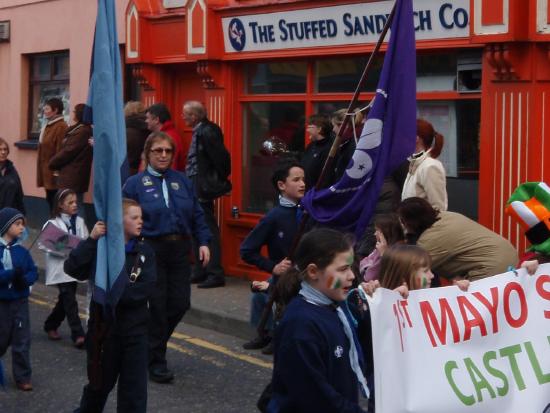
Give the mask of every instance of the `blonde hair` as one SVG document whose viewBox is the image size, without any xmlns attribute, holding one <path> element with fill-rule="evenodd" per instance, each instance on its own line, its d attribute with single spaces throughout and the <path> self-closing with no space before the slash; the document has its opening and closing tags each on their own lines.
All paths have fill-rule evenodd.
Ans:
<svg viewBox="0 0 550 413">
<path fill-rule="evenodd" d="M 139 101 L 128 101 L 124 107 L 124 116 L 126 117 L 143 113 L 145 112 L 145 108 L 143 104 Z"/>
<path fill-rule="evenodd" d="M 141 208 L 140 204 L 136 201 L 132 199 L 128 198 L 122 198 L 122 201 L 123 215 L 126 214 L 128 209 L 133 206 Z"/>
<path fill-rule="evenodd" d="M 345 118 L 347 114 L 347 109 L 341 109 L 334 112 L 331 117 L 331 121 L 337 125 L 341 125 Z M 354 110 L 354 114 L 353 118 L 354 122 L 354 126 L 357 126 L 361 124 L 363 120 L 363 114 L 358 108 Z"/>
<path fill-rule="evenodd" d="M 382 287 L 390 289 L 394 289 L 400 286 L 405 282 L 410 290 L 418 289 L 414 277 L 417 270 L 431 266 L 431 259 L 428 253 L 423 249 L 415 245 L 397 244 L 386 250 L 381 260 L 379 281 Z"/>
</svg>

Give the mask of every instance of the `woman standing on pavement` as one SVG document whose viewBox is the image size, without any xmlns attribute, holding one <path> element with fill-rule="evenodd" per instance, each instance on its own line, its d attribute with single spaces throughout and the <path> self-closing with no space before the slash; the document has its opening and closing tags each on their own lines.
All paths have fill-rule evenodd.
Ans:
<svg viewBox="0 0 550 413">
<path fill-rule="evenodd" d="M 39 138 L 37 162 L 37 187 L 44 187 L 46 194 L 46 198 L 51 212 L 54 206 L 54 199 L 58 188 L 57 181 L 58 172 L 49 169 L 49 163 L 51 158 L 60 150 L 63 139 L 67 130 L 67 125 L 64 120 L 63 115 L 64 106 L 62 100 L 58 98 L 51 98 L 46 101 L 43 107 L 43 113 L 46 123 L 41 130 Z"/>
<path fill-rule="evenodd" d="M 25 214 L 25 210 L 23 202 L 23 191 L 19 175 L 12 161 L 8 160 L 9 152 L 9 147 L 7 141 L 0 137 L 0 209 L 7 207 L 15 208 Z"/>
<path fill-rule="evenodd" d="M 416 148 L 415 152 L 409 159 L 409 170 L 402 191 L 402 200 L 412 197 L 419 197 L 427 200 L 432 206 L 440 211 L 446 211 L 448 206 L 446 186 L 446 174 L 442 162 L 437 159 L 441 152 L 443 147 L 443 136 L 434 130 L 432 124 L 422 119 L 417 119 L 417 129 Z"/>
<path fill-rule="evenodd" d="M 93 152 L 92 146 L 90 146 L 88 141 L 92 135 L 92 130 L 90 126 L 83 123 L 84 104 L 77 104 L 71 113 L 70 118 L 70 125 L 62 141 L 60 150 L 49 160 L 49 168 L 53 171 L 58 170 L 57 185 L 60 189 L 71 189 L 76 193 L 79 206 L 81 209 L 83 205 L 83 195 L 88 190 L 90 178 Z"/>
<path fill-rule="evenodd" d="M 204 213 L 194 192 L 191 181 L 184 174 L 170 168 L 175 151 L 175 145 L 170 136 L 162 132 L 154 132 L 145 140 L 144 155 L 147 165 L 146 170 L 128 178 L 123 188 L 124 196 L 135 200 L 141 205 L 143 212 L 143 224 L 142 235 L 155 252 L 157 265 L 157 284 L 150 301 L 149 352 L 149 378 L 157 383 L 166 383 L 173 380 L 174 374 L 167 368 L 166 353 L 167 342 L 178 323 L 190 306 L 190 278 L 191 268 L 188 258 L 191 251 L 191 238 L 195 238 L 199 245 L 199 257 L 204 267 L 208 264 L 210 257 L 208 245 L 211 235 L 204 219 Z"/>
</svg>

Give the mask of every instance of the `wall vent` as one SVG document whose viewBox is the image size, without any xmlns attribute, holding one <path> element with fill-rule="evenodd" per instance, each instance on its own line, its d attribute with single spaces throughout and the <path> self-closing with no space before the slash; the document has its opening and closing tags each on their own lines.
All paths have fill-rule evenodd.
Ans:
<svg viewBox="0 0 550 413">
<path fill-rule="evenodd" d="M 10 21 L 0 21 L 0 42 L 9 42 L 10 38 Z"/>
</svg>

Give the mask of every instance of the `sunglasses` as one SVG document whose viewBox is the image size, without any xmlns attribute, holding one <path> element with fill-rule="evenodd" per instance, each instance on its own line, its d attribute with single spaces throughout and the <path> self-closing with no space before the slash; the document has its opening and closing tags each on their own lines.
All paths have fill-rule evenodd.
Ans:
<svg viewBox="0 0 550 413">
<path fill-rule="evenodd" d="M 173 153 L 173 149 L 169 148 L 155 148 L 157 149 L 152 149 L 149 151 L 153 153 L 156 155 L 160 155 L 164 153 L 167 155 L 171 155 Z"/>
</svg>

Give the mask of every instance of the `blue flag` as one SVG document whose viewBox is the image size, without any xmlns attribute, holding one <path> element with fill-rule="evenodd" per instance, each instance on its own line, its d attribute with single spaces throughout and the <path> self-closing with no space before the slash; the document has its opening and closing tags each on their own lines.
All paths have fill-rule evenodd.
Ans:
<svg viewBox="0 0 550 413">
<path fill-rule="evenodd" d="M 105 221 L 108 229 L 107 235 L 99 239 L 94 292 L 93 296 L 95 301 L 104 307 L 108 312 L 112 313 L 121 295 L 127 280 L 126 277 L 119 277 L 124 268 L 125 256 L 122 218 L 121 170 L 126 154 L 125 121 L 123 111 L 122 86 L 122 75 L 116 24 L 115 0 L 98 0 L 98 7 L 93 50 L 91 76 L 88 99 L 88 105 L 92 110 L 94 142 L 93 166 L 94 170 L 94 202 L 96 214 L 99 220 Z"/>
<path fill-rule="evenodd" d="M 303 199 L 302 204 L 315 221 L 323 225 L 354 232 L 358 238 L 362 236 L 373 214 L 384 178 L 414 152 L 416 136 L 416 65 L 415 34 L 413 20 L 412 0 L 397 0 L 395 13 L 391 28 L 391 35 L 374 100 L 352 158 L 342 178 L 330 188 L 309 190 Z"/>
</svg>

